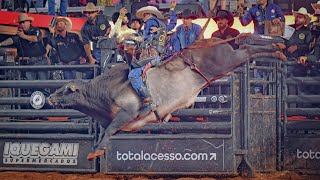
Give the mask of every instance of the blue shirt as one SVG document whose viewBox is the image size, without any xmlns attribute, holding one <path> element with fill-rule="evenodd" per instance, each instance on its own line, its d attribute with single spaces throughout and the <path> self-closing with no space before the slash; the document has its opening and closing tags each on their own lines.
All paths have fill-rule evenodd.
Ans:
<svg viewBox="0 0 320 180">
<path fill-rule="evenodd" d="M 189 29 L 190 30 L 187 30 L 185 29 L 183 24 L 177 27 L 176 32 L 172 35 L 170 39 L 170 42 L 172 45 L 175 53 L 191 45 L 196 39 L 202 29 L 200 25 L 192 23 Z"/>
<path fill-rule="evenodd" d="M 145 40 L 150 40 L 151 32 L 150 32 L 152 27 L 160 28 L 158 27 L 160 26 L 159 24 L 155 18 L 157 17 L 151 17 L 150 19 L 145 22 L 145 26 L 143 34 Z M 171 30 L 175 27 L 177 23 L 177 19 L 176 12 L 174 11 L 170 11 L 170 20 L 169 24 L 166 24 L 166 30 L 167 32 Z M 156 34 L 155 32 L 154 34 Z"/>
<path fill-rule="evenodd" d="M 268 3 L 266 7 L 266 9 L 262 9 L 261 6 L 257 5 L 249 9 L 249 11 L 243 16 L 239 18 L 242 25 L 245 26 L 252 22 L 253 20 L 254 26 L 254 34 L 264 34 L 264 21 L 271 21 L 275 19 L 276 18 L 280 18 L 280 21 L 284 22 L 285 20 L 284 15 L 279 6 L 276 5 L 272 3 Z"/>
</svg>

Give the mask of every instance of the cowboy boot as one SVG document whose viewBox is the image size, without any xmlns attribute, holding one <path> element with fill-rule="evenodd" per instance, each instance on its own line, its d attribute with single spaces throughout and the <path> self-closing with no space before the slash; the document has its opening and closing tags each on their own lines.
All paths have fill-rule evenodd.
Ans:
<svg viewBox="0 0 320 180">
<path fill-rule="evenodd" d="M 152 111 L 154 111 L 156 107 L 156 105 L 152 102 L 150 93 L 149 92 L 146 86 L 142 85 L 144 86 L 141 86 L 138 90 L 138 92 L 140 96 L 142 99 L 142 105 L 143 103 L 139 116 L 144 116 L 151 112 Z"/>
</svg>

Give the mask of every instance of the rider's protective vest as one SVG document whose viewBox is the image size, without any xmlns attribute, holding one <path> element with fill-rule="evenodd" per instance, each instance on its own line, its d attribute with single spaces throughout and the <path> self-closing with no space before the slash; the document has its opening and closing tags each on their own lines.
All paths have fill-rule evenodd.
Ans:
<svg viewBox="0 0 320 180">
<path fill-rule="evenodd" d="M 152 35 L 150 39 L 142 43 L 141 55 L 140 56 L 138 60 L 137 58 L 135 62 L 134 60 L 131 65 L 135 68 L 137 67 L 141 67 L 145 65 L 153 60 L 157 57 L 162 55 L 162 54 L 166 52 L 166 45 L 167 37 L 166 30 L 166 26 L 163 22 L 156 18 L 153 19 L 156 21 L 157 21 L 159 30 L 153 34 Z"/>
<path fill-rule="evenodd" d="M 165 49 L 167 38 L 166 26 L 163 22 L 156 18 L 153 20 L 156 20 L 159 25 L 159 30 L 155 35 L 153 38 L 153 44 L 156 48 L 156 49 L 159 53 L 160 54 L 164 53 L 165 51 Z"/>
</svg>

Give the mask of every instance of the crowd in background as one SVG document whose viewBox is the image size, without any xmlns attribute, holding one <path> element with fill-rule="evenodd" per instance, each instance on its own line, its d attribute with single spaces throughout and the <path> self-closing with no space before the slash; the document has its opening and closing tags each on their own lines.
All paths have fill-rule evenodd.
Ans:
<svg viewBox="0 0 320 180">
<path fill-rule="evenodd" d="M 49 28 L 51 34 L 45 47 L 43 43 L 42 36 L 40 30 L 32 25 L 34 19 L 26 14 L 20 14 L 18 21 L 19 27 L 17 35 L 10 38 L 4 41 L 0 42 L 0 47 L 14 44 L 17 48 L 19 57 L 27 59 L 21 64 L 36 65 L 52 64 L 50 56 L 55 53 L 59 63 L 66 65 L 100 64 L 101 60 L 101 49 L 97 47 L 97 43 L 101 37 L 115 38 L 119 45 L 124 44 L 130 39 L 141 44 L 146 47 L 155 42 L 159 44 L 159 34 L 165 34 L 166 38 L 165 45 L 162 49 L 157 46 L 154 53 L 145 53 L 142 49 L 141 54 L 132 56 L 132 54 L 122 50 L 122 58 L 132 68 L 129 77 L 135 90 L 142 96 L 148 97 L 148 92 L 146 92 L 141 76 L 146 66 L 149 67 L 155 66 L 161 61 L 163 56 L 169 56 L 184 49 L 192 44 L 201 33 L 202 27 L 192 21 L 198 18 L 198 15 L 189 9 L 185 9 L 181 14 L 177 14 L 175 10 L 177 2 L 171 0 L 169 15 L 165 17 L 156 7 L 151 5 L 140 8 L 136 14 L 131 14 L 124 8 L 117 12 L 111 17 L 114 24 L 112 29 L 109 22 L 109 18 L 103 15 L 94 3 L 87 3 L 82 13 L 88 18 L 82 29 L 81 36 L 75 33 L 70 32 L 72 27 L 72 23 L 70 19 L 66 17 L 59 17 L 53 26 Z M 288 73 L 297 76 L 304 76 L 308 73 L 319 77 L 319 68 L 313 64 L 319 62 L 320 56 L 319 22 L 320 8 L 320 0 L 316 3 L 312 4 L 314 11 L 312 15 L 316 17 L 316 21 L 311 22 L 311 15 L 304 6 L 293 12 L 294 18 L 294 23 L 289 27 L 294 31 L 290 38 L 284 40 L 285 47 L 279 59 L 287 58 L 290 61 L 296 61 L 300 64 L 291 67 Z M 268 2 L 268 0 L 257 0 L 257 4 L 252 7 L 245 7 L 244 3 L 239 3 L 239 18 L 242 25 L 245 26 L 252 22 L 254 23 L 254 34 L 259 35 L 265 35 L 266 28 L 265 27 L 268 21 L 275 26 L 281 26 L 285 21 L 284 14 L 278 5 Z M 226 39 L 238 36 L 240 32 L 232 27 L 234 20 L 233 14 L 223 8 L 214 12 L 213 20 L 217 23 L 218 30 L 213 33 L 212 37 Z M 46 72 L 40 71 L 26 73 L 26 79 L 48 79 Z M 74 79 L 76 71 L 64 71 L 64 79 Z M 234 49 L 238 49 L 239 45 L 234 40 L 228 42 Z M 87 70 L 84 77 L 89 79 L 93 77 L 92 71 Z M 263 93 L 261 85 L 254 88 L 256 93 Z M 258 70 L 256 78 L 264 78 L 262 72 Z M 136 64 L 139 59 L 146 60 L 144 64 Z M 178 18 L 184 23 L 176 27 Z M 155 3 L 167 3 L 162 0 Z M 256 65 L 265 65 L 264 63 L 258 64 Z M 67 14 L 60 13 L 63 16 Z"/>
</svg>

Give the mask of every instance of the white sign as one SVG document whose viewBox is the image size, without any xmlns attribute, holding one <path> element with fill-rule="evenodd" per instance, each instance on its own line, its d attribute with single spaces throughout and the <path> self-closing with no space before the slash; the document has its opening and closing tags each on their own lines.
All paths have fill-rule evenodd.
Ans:
<svg viewBox="0 0 320 180">
<path fill-rule="evenodd" d="M 285 26 L 284 36 L 281 36 L 285 39 L 288 40 L 290 40 L 290 39 L 295 31 L 295 28 L 294 28 L 290 26 Z"/>
<path fill-rule="evenodd" d="M 79 143 L 41 143 L 19 142 L 5 142 L 3 154 L 3 164 L 23 164 L 46 165 L 77 165 L 77 161 L 79 150 Z"/>
<path fill-rule="evenodd" d="M 45 97 L 43 93 L 39 91 L 34 91 L 36 92 L 33 92 L 30 98 L 30 102 L 31 106 L 35 109 L 40 109 L 44 106 L 45 102 Z"/>
</svg>

